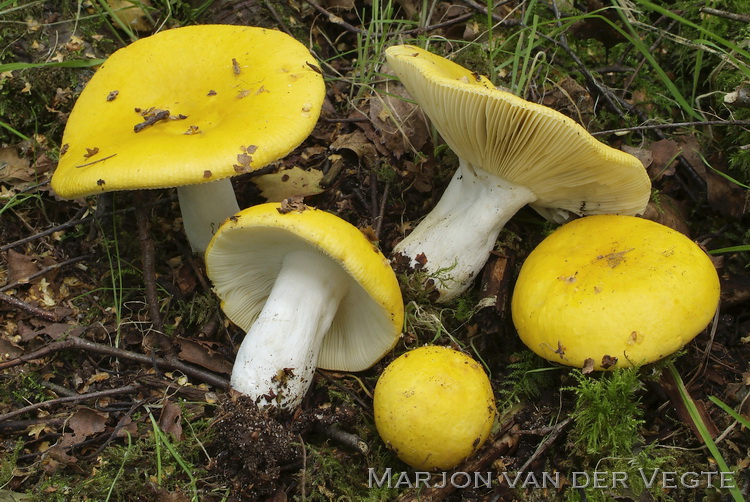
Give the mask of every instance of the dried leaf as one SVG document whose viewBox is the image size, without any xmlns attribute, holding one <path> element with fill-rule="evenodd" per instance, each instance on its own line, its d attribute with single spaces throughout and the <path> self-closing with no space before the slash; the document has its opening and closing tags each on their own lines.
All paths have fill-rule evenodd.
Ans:
<svg viewBox="0 0 750 502">
<path fill-rule="evenodd" d="M 665 194 L 659 194 L 658 203 L 650 202 L 644 212 L 643 217 L 671 228 L 688 236 L 691 234 L 687 223 L 689 216 L 684 204 Z"/>
<path fill-rule="evenodd" d="M 73 432 L 67 432 L 63 434 L 58 444 L 63 448 L 75 445 L 81 443 L 90 436 L 103 432 L 106 427 L 106 423 L 108 416 L 89 408 L 82 407 L 77 410 L 69 420 L 67 425 Z"/>
<path fill-rule="evenodd" d="M 168 401 L 163 404 L 159 420 L 159 427 L 166 433 L 171 434 L 176 441 L 182 440 L 181 411 L 180 406 L 174 403 Z"/>
<path fill-rule="evenodd" d="M 28 282 L 31 275 L 39 271 L 39 269 L 33 258 L 10 249 L 8 252 L 7 264 L 8 262 L 8 283 L 11 284 L 18 283 L 23 284 Z"/>
<path fill-rule="evenodd" d="M 221 356 L 219 353 L 212 349 L 210 342 L 199 342 L 183 337 L 178 337 L 175 342 L 179 348 L 179 358 L 184 361 L 191 363 L 196 364 L 216 373 L 230 374 L 232 369 L 232 364 Z"/>
<path fill-rule="evenodd" d="M 285 199 L 291 197 L 301 197 L 319 194 L 324 191 L 320 185 L 323 175 L 322 171 L 316 169 L 304 170 L 296 166 L 292 167 L 293 168 L 280 170 L 279 172 L 261 175 L 252 178 L 252 182 L 256 185 L 261 192 L 261 196 L 270 202 L 280 202 Z"/>
<path fill-rule="evenodd" d="M 430 137 L 426 118 L 419 107 L 411 101 L 407 101 L 408 94 L 402 85 L 390 82 L 384 92 L 372 96 L 369 101 L 370 108 L 369 117 L 376 133 L 368 135 L 373 142 L 379 142 L 391 154 L 397 159 L 410 151 L 419 151 L 428 141 Z"/>
<path fill-rule="evenodd" d="M 661 140 L 650 144 L 650 150 L 653 158 L 653 162 L 648 168 L 648 173 L 652 180 L 658 180 L 665 176 L 670 176 L 674 175 L 677 164 L 677 158 L 681 151 L 680 146 L 674 140 Z"/>
<path fill-rule="evenodd" d="M 356 155 L 362 165 L 369 169 L 375 167 L 378 155 L 375 147 L 370 140 L 366 137 L 364 133 L 360 131 L 356 131 L 352 133 L 339 135 L 330 147 L 331 150 L 340 152 L 343 150 L 350 150 Z"/>
</svg>

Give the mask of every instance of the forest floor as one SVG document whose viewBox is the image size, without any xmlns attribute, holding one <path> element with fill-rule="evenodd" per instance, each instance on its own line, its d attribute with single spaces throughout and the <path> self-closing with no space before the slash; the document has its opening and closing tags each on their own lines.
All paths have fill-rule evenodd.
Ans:
<svg viewBox="0 0 750 502">
<path fill-rule="evenodd" d="M 750 486 L 750 304 L 748 190 L 750 183 L 750 4 L 748 0 L 721 2 L 520 2 L 337 0 L 151 0 L 137 31 L 114 24 L 102 1 L 0 1 L 0 501 L 367 500 L 742 500 Z M 367 371 L 354 374 L 319 370 L 301 406 L 291 414 L 268 415 L 228 390 L 229 373 L 244 332 L 226 319 L 207 279 L 202 257 L 192 254 L 183 231 L 175 190 L 109 193 L 78 200 L 62 200 L 50 188 L 68 115 L 97 64 L 132 41 L 171 27 L 211 23 L 259 26 L 286 31 L 311 49 L 323 73 L 328 91 L 319 123 L 303 144 L 260 174 L 247 173 L 232 180 L 241 208 L 260 203 L 294 183 L 305 204 L 332 212 L 361 229 L 386 255 L 438 201 L 458 162 L 385 66 L 384 48 L 408 42 L 448 57 L 518 95 L 569 115 L 608 145 L 634 153 L 646 167 L 654 189 L 645 217 L 683 232 L 709 252 L 722 282 L 720 311 L 711 324 L 675 357 L 634 370 L 587 374 L 540 359 L 520 343 L 508 306 L 515 278 L 528 253 L 557 226 L 525 207 L 506 225 L 485 268 L 469 291 L 448 304 L 433 303 L 408 272 L 399 272 L 406 309 L 404 332 L 395 350 Z M 482 362 L 493 384 L 500 418 L 485 446 L 452 472 L 490 474 L 487 485 L 456 477 L 444 487 L 415 486 L 414 472 L 385 447 L 373 424 L 372 394 L 379 375 L 399 354 L 425 344 L 452 345 Z M 159 302 L 148 305 L 149 287 Z M 716 481 L 728 468 L 731 481 Z M 612 482 L 622 472 L 628 483 Z"/>
</svg>

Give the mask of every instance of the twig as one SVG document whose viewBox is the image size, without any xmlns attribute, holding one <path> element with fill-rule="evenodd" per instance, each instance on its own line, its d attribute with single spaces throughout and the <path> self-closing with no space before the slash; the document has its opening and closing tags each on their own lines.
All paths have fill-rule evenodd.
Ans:
<svg viewBox="0 0 750 502">
<path fill-rule="evenodd" d="M 170 118 L 170 110 L 160 110 L 152 115 L 146 115 L 143 122 L 136 124 L 133 128 L 135 133 L 138 133 L 147 128 L 154 125 L 159 122 L 166 120 Z"/>
<path fill-rule="evenodd" d="M 88 257 L 83 255 L 60 262 L 46 267 L 26 277 L 23 282 L 17 281 L 6 285 L 0 288 L 0 293 L 15 288 L 36 278 L 44 275 L 51 271 L 82 261 Z"/>
<path fill-rule="evenodd" d="M 701 7 L 700 12 L 715 16 L 746 23 L 750 23 L 750 15 L 742 14 L 738 14 L 720 10 L 708 7 Z"/>
<path fill-rule="evenodd" d="M 85 167 L 105 161 L 117 155 L 116 153 L 90 162 L 75 166 L 76 168 L 80 168 Z"/>
<path fill-rule="evenodd" d="M 346 393 L 360 404 L 364 410 L 372 410 L 372 405 L 366 402 L 356 393 L 346 386 L 340 383 L 337 379 L 330 375 L 325 371 L 317 368 L 317 373 L 321 375 L 338 388 Z"/>
<path fill-rule="evenodd" d="M 493 22 L 497 23 L 500 26 L 508 27 L 513 26 L 521 25 L 522 24 L 520 20 L 506 18 L 493 13 L 491 15 Z M 473 0 L 463 0 L 465 3 L 477 11 L 485 15 L 490 14 L 486 6 L 487 5 L 482 5 L 477 2 Z M 492 5 L 495 7 L 508 3 L 510 1 L 506 1 L 500 2 Z"/>
<path fill-rule="evenodd" d="M 284 21 L 273 6 L 268 0 L 263 0 L 263 3 L 267 10 L 269 11 L 276 22 L 285 33 L 291 36 L 293 36 L 292 32 L 289 29 Z"/>
<path fill-rule="evenodd" d="M 440 23 L 424 27 L 420 27 L 407 30 L 400 33 L 403 35 L 407 35 L 420 34 L 448 27 L 450 27 L 465 21 L 473 17 L 476 14 L 473 12 L 469 12 L 464 14 Z"/>
<path fill-rule="evenodd" d="M 700 121 L 673 123 L 661 124 L 649 124 L 624 128 L 606 130 L 590 133 L 594 136 L 606 135 L 616 133 L 637 131 L 646 130 L 656 130 L 673 128 L 686 127 L 712 126 L 716 125 L 737 126 L 750 126 L 750 120 L 733 120 L 729 121 L 723 120 L 713 120 L 709 121 Z"/>
<path fill-rule="evenodd" d="M 114 389 L 111 389 L 73 396 L 54 399 L 34 404 L 0 415 L 0 423 L 17 416 L 35 410 L 53 405 L 72 402 L 78 402 L 91 399 L 95 399 L 112 395 L 134 393 L 138 391 L 137 386 L 128 385 Z"/>
<path fill-rule="evenodd" d="M 161 332 L 163 328 L 163 323 L 161 315 L 156 280 L 155 252 L 153 240 L 151 239 L 149 217 L 143 201 L 147 194 L 140 190 L 135 192 L 134 200 L 138 239 L 140 244 L 145 288 L 145 293 L 152 324 L 155 330 Z"/>
<path fill-rule="evenodd" d="M 567 426 L 571 421 L 573 417 L 567 417 L 567 418 L 557 423 L 551 430 L 548 436 L 542 441 L 534 452 L 518 471 L 519 474 L 525 472 L 533 462 L 543 454 L 556 440 L 560 434 Z"/>
<path fill-rule="evenodd" d="M 1 292 L 0 293 L 0 301 L 10 304 L 14 307 L 25 311 L 37 317 L 50 321 L 55 322 L 59 320 L 57 316 L 54 312 L 43 310 L 39 307 L 28 304 L 14 297 Z"/>
<path fill-rule="evenodd" d="M 341 118 L 329 117 L 320 117 L 320 121 L 328 123 L 361 123 L 370 122 L 370 119 L 365 117 L 345 117 Z"/>
<path fill-rule="evenodd" d="M 625 115 L 621 107 L 617 105 L 614 94 L 607 88 L 596 80 L 588 70 L 583 62 L 573 50 L 569 47 L 564 31 L 560 32 L 560 40 L 557 40 L 540 33 L 538 35 L 555 44 L 562 48 L 567 54 L 572 59 L 583 75 L 587 83 L 590 90 L 594 90 L 603 97 L 610 109 L 623 118 Z M 561 15 L 556 3 L 554 0 L 552 4 L 558 26 L 562 26 Z"/>
<path fill-rule="evenodd" d="M 94 219 L 96 216 L 88 216 L 84 218 L 79 217 L 89 208 L 85 207 L 79 210 L 74 218 L 67 222 L 47 229 L 35 234 L 4 245 L 0 246 L 0 252 L 25 244 L 59 231 L 81 224 L 86 223 Z M 98 216 L 103 216 L 111 214 L 117 214 L 134 211 L 133 207 L 120 209 L 109 213 L 104 213 Z M 153 205 L 159 205 L 167 202 L 171 202 L 171 200 L 167 198 L 153 203 Z"/>
<path fill-rule="evenodd" d="M 42 417 L 42 418 L 23 420 L 11 421 L 9 420 L 0 422 L 0 430 L 25 430 L 32 426 L 42 424 L 48 427 L 57 427 L 63 425 L 66 420 L 61 418 L 59 419 L 50 419 L 50 417 Z"/>
<path fill-rule="evenodd" d="M 229 382 L 223 378 L 201 369 L 186 364 L 171 357 L 167 358 L 153 358 L 147 355 L 92 342 L 78 337 L 71 337 L 65 340 L 51 343 L 35 351 L 4 362 L 0 362 L 0 370 L 16 366 L 32 360 L 41 358 L 55 352 L 75 348 L 92 352 L 135 361 L 147 365 L 155 365 L 162 369 L 178 370 L 187 375 L 198 379 L 220 389 L 225 390 L 229 388 Z"/>
<path fill-rule="evenodd" d="M 109 443 L 117 437 L 122 428 L 128 425 L 130 419 L 135 411 L 142 406 L 155 399 L 154 397 L 149 397 L 131 404 L 129 410 L 124 414 L 120 418 L 107 439 L 92 452 L 81 457 L 83 461 L 93 460 L 104 450 Z"/>
<path fill-rule="evenodd" d="M 380 235 L 381 233 L 384 216 L 385 208 L 390 185 L 387 181 L 384 187 L 380 206 L 378 215 L 376 219 L 375 229 L 374 230 L 376 238 L 380 239 Z"/>
<path fill-rule="evenodd" d="M 314 428 L 324 435 L 340 444 L 349 448 L 362 454 L 367 454 L 370 450 L 369 445 L 360 437 L 344 430 L 333 424 L 329 425 L 325 425 L 317 421 Z"/>
<path fill-rule="evenodd" d="M 367 31 L 349 24 L 340 17 L 330 12 L 319 5 L 315 1 L 311 0 L 305 0 L 307 3 L 320 13 L 327 17 L 328 21 L 332 23 L 340 26 L 351 32 L 359 34 L 367 34 Z"/>
<path fill-rule="evenodd" d="M 60 396 L 69 397 L 79 395 L 73 390 L 58 384 L 44 380 L 40 380 L 40 385 L 54 392 Z"/>
</svg>

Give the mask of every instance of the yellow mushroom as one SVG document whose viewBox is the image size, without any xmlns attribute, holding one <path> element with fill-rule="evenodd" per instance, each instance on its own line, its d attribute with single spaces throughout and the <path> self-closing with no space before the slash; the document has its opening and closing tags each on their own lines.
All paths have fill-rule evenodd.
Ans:
<svg viewBox="0 0 750 502">
<path fill-rule="evenodd" d="M 513 321 L 522 340 L 534 352 L 549 360 L 580 368 L 604 369 L 646 364 L 674 353 L 698 335 L 712 319 L 718 306 L 720 290 L 718 274 L 710 259 L 700 247 L 681 233 L 649 220 L 627 216 L 597 215 L 579 219 L 562 226 L 544 240 L 531 252 L 521 268 L 512 298 Z"/>
<path fill-rule="evenodd" d="M 205 255 L 206 269 L 225 313 L 234 323 L 248 331 L 238 350 L 231 378 L 232 388 L 253 398 L 259 406 L 291 410 L 299 405 L 311 383 L 316 367 L 340 371 L 360 371 L 368 368 L 390 351 L 399 339 L 403 321 L 403 303 L 397 279 L 388 261 L 359 229 L 332 214 L 302 205 L 291 207 L 267 202 L 244 210 L 224 222 L 211 241 Z"/>
<path fill-rule="evenodd" d="M 239 210 L 230 180 L 232 176 L 257 170 L 288 154 L 308 136 L 316 124 L 325 94 L 323 79 L 309 50 L 293 38 L 279 31 L 253 27 L 222 25 L 198 25 L 167 30 L 139 40 L 113 53 L 89 81 L 72 110 L 64 132 L 60 160 L 51 182 L 53 190 L 63 198 L 75 198 L 116 190 L 177 187 L 186 232 L 193 248 L 202 253 L 221 222 Z"/>
<path fill-rule="evenodd" d="M 419 470 L 447 470 L 453 468 L 480 448 L 489 436 L 496 414 L 494 396 L 490 382 L 481 365 L 464 353 L 443 346 L 424 346 L 406 353 L 394 360 L 382 373 L 376 385 L 374 396 L 374 413 L 377 430 L 388 447 L 394 450 L 402 461 Z"/>
<path fill-rule="evenodd" d="M 608 146 L 595 139 L 579 124 L 555 110 L 523 99 L 495 88 L 488 79 L 439 56 L 414 46 L 390 46 L 386 51 L 387 61 L 411 95 L 424 111 L 447 144 L 460 159 L 459 167 L 438 203 L 410 234 L 394 248 L 394 254 L 407 256 L 415 268 L 422 266 L 431 274 L 443 270 L 450 277 L 437 285 L 441 301 L 450 300 L 467 289 L 483 267 L 504 225 L 521 208 L 527 204 L 548 219 L 563 223 L 571 213 L 579 215 L 610 213 L 635 215 L 643 212 L 650 196 L 650 180 L 641 162 L 634 156 Z"/>
</svg>

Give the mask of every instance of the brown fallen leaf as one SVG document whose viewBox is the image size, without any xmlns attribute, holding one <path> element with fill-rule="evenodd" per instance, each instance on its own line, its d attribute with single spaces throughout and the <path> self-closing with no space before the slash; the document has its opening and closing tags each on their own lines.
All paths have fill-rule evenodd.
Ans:
<svg viewBox="0 0 750 502">
<path fill-rule="evenodd" d="M 66 448 L 81 443 L 89 437 L 104 431 L 106 427 L 106 422 L 108 418 L 108 414 L 103 414 L 89 408 L 81 407 L 74 413 L 68 421 L 67 426 L 74 432 L 65 432 L 58 443 L 62 448 Z"/>
<path fill-rule="evenodd" d="M 681 148 L 676 141 L 666 139 L 651 143 L 649 147 L 653 160 L 652 164 L 647 167 L 649 176 L 655 181 L 660 179 L 665 176 L 673 176 L 678 163 L 677 158 L 681 152 Z"/>
<path fill-rule="evenodd" d="M 368 138 L 374 142 L 379 142 L 391 155 L 397 159 L 401 158 L 404 154 L 413 151 L 420 151 L 430 139 L 430 133 L 426 118 L 420 108 L 411 101 L 405 88 L 400 84 L 389 81 L 384 91 L 376 94 L 369 99 L 369 117 L 374 129 L 375 134 L 368 134 Z"/>
<path fill-rule="evenodd" d="M 196 364 L 216 373 L 230 374 L 232 369 L 232 364 L 211 348 L 211 342 L 197 341 L 182 337 L 177 337 L 175 342 L 179 349 L 178 355 L 180 360 L 191 363 Z"/>
<path fill-rule="evenodd" d="M 661 224 L 678 231 L 690 237 L 690 231 L 687 223 L 688 219 L 688 214 L 684 203 L 662 193 L 658 198 L 658 203 L 650 202 L 644 212 L 643 217 Z"/>
<path fill-rule="evenodd" d="M 39 268 L 33 258 L 24 254 L 16 252 L 16 251 L 12 249 L 8 251 L 7 261 L 8 267 L 8 283 L 12 284 L 16 283 L 23 284 L 28 282 L 30 276 L 39 271 Z"/>
<path fill-rule="evenodd" d="M 378 156 L 378 152 L 373 144 L 362 131 L 356 131 L 352 133 L 339 135 L 336 139 L 330 146 L 330 150 L 339 152 L 343 150 L 349 150 L 355 154 L 361 165 L 368 169 L 375 168 Z"/>
<path fill-rule="evenodd" d="M 179 405 L 169 401 L 164 401 L 159 419 L 159 427 L 166 433 L 171 434 L 175 441 L 181 441 L 183 430 L 181 424 L 181 409 Z"/>
</svg>

